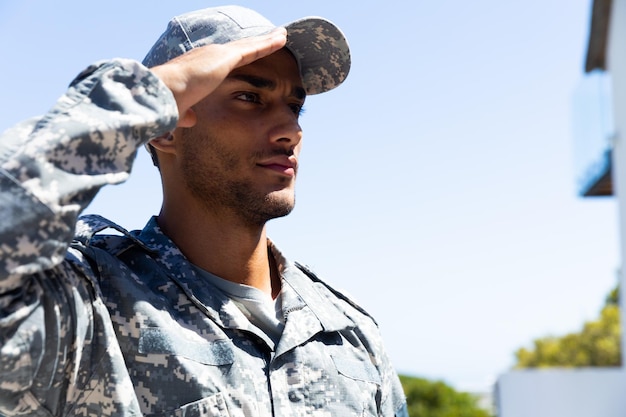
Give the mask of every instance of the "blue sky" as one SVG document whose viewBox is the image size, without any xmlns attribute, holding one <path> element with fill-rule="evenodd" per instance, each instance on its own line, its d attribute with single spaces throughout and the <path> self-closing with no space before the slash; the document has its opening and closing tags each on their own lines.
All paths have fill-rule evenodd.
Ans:
<svg viewBox="0 0 626 417">
<path fill-rule="evenodd" d="M 378 319 L 395 366 L 404 373 L 442 379 L 462 389 L 484 388 L 513 364 L 513 352 L 538 337 L 577 330 L 584 320 L 595 318 L 608 291 L 615 285 L 619 264 L 616 202 L 612 199 L 580 199 L 576 194 L 572 152 L 572 93 L 581 79 L 591 5 L 590 0 L 441 1 L 435 2 L 398 0 L 347 2 L 320 0 L 313 2 L 241 1 L 279 24 L 310 14 L 330 18 L 344 30 L 352 47 L 353 67 L 346 83 L 335 91 L 308 99 L 302 122 L 305 140 L 294 214 L 270 224 L 270 235 L 290 258 L 312 266 L 330 283 L 345 289 Z M 3 0 L 0 4 L 0 53 L 3 58 L 0 80 L 3 99 L 0 126 L 2 130 L 25 118 L 45 112 L 77 73 L 93 61 L 119 56 L 140 60 L 174 15 L 219 3 L 208 1 L 151 2 L 147 1 L 64 2 Z M 160 207 L 160 187 L 157 174 L 142 151 L 129 183 L 103 190 L 87 211 L 102 214 L 129 228 L 140 228 Z"/>
</svg>

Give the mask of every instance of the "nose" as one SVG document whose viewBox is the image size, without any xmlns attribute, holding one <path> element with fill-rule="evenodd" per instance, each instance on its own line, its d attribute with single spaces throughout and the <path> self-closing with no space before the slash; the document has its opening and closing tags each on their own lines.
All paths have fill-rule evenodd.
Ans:
<svg viewBox="0 0 626 417">
<path fill-rule="evenodd" d="M 290 149 L 294 148 L 299 144 L 302 139 L 303 134 L 302 129 L 299 123 L 298 116 L 293 111 L 292 106 L 281 106 L 281 108 L 276 110 L 275 118 L 273 119 L 275 122 L 270 131 L 270 139 L 273 143 L 277 143 Z"/>
</svg>

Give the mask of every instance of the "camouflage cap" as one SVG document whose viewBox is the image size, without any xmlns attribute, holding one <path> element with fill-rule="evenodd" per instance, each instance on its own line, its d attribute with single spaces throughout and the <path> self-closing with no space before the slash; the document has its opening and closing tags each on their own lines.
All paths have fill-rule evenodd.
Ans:
<svg viewBox="0 0 626 417">
<path fill-rule="evenodd" d="M 190 12 L 173 18 L 169 23 L 167 28 L 143 60 L 144 65 L 150 67 L 162 64 L 196 47 L 214 43 L 222 44 L 243 38 L 264 34 L 277 27 L 255 11 L 239 6 L 223 6 Z M 308 95 L 323 93 L 336 87 L 344 81 L 348 74 L 351 61 L 348 43 L 340 29 L 326 19 L 318 17 L 306 17 L 284 25 L 287 31 L 287 39 L 286 48 L 296 57 L 305 89 Z"/>
</svg>

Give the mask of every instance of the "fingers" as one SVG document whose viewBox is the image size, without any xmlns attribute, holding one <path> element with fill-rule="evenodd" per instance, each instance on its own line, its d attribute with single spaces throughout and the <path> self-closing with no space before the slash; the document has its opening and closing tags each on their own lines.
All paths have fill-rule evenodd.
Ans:
<svg viewBox="0 0 626 417">
<path fill-rule="evenodd" d="M 212 44 L 194 49 L 164 64 L 151 69 L 171 90 L 177 103 L 179 114 L 179 127 L 192 127 L 196 119 L 190 108 L 215 90 L 228 75 L 234 69 L 251 63 L 272 53 L 282 48 L 286 42 L 286 30 L 282 28 L 278 28 L 264 35 L 242 39 L 224 44 Z"/>
<path fill-rule="evenodd" d="M 286 29 L 281 27 L 280 26 L 267 34 L 252 38 L 245 38 L 231 43 L 230 45 L 236 45 L 237 47 L 241 47 L 241 59 L 239 63 L 231 69 L 231 70 L 240 66 L 246 65 L 259 59 L 269 55 L 274 52 L 282 48 L 286 43 Z"/>
</svg>

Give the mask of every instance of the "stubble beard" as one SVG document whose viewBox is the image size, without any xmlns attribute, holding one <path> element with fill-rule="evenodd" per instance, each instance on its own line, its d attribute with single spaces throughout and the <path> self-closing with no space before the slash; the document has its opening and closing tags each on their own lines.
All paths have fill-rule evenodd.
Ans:
<svg viewBox="0 0 626 417">
<path fill-rule="evenodd" d="M 211 213 L 219 213 L 225 211 L 237 214 L 244 223 L 254 227 L 262 226 L 270 220 L 288 215 L 293 210 L 295 203 L 295 196 L 290 191 L 285 189 L 274 192 L 266 193 L 257 190 L 251 182 L 244 179 L 239 179 L 235 177 L 238 168 L 247 163 L 248 159 L 254 161 L 259 159 L 259 155 L 240 156 L 222 146 L 209 134 L 199 137 L 189 129 L 184 129 L 183 134 L 183 153 L 182 172 L 187 186 L 200 203 Z"/>
</svg>

